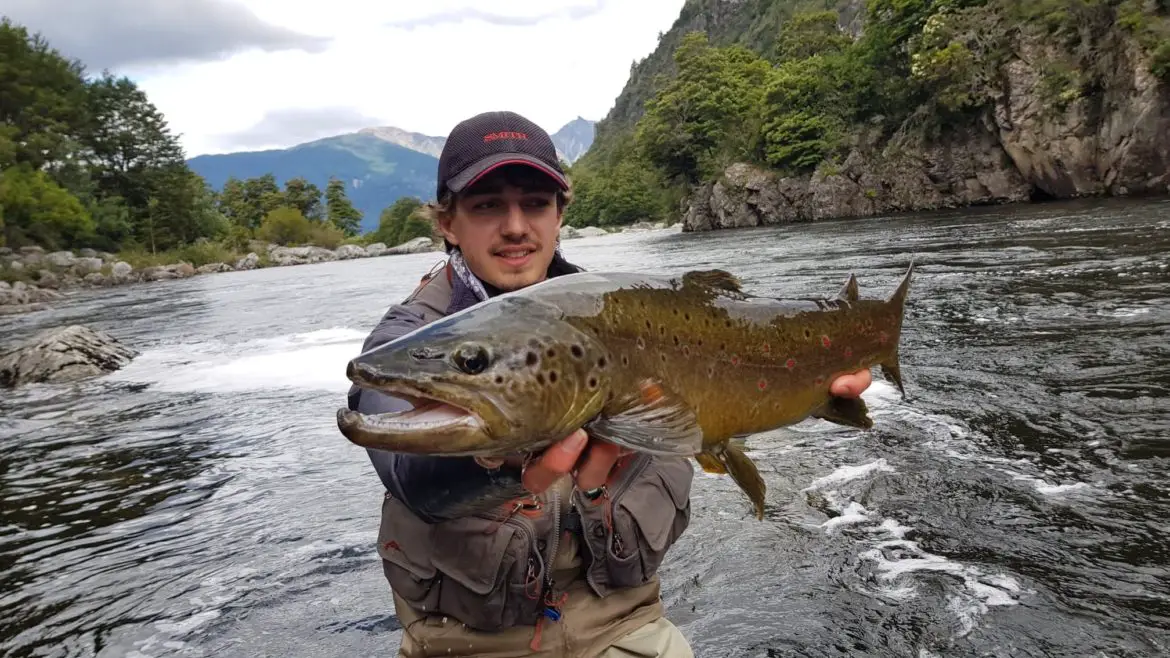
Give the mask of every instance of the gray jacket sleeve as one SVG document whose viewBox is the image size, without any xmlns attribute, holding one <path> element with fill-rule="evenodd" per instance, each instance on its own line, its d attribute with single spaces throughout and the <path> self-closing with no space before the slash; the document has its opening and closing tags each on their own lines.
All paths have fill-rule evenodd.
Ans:
<svg viewBox="0 0 1170 658">
<path fill-rule="evenodd" d="M 518 470 L 505 467 L 490 471 L 480 466 L 471 457 L 441 457 L 396 453 L 373 449 L 366 449 L 374 468 L 387 490 L 421 518 L 430 523 L 486 510 L 524 494 Z M 363 344 L 363 352 L 408 333 L 423 323 L 423 318 L 400 306 L 392 306 Z M 348 394 L 348 408 L 367 414 L 386 413 L 411 409 L 410 402 L 377 391 L 360 389 L 353 385 Z"/>
</svg>

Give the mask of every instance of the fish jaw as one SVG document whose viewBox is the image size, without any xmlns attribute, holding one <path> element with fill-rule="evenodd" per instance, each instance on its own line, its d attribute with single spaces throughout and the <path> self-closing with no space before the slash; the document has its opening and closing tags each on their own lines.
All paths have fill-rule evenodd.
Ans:
<svg viewBox="0 0 1170 658">
<path fill-rule="evenodd" d="M 344 409 L 338 411 L 338 428 L 351 442 L 370 448 L 418 454 L 498 457 L 540 450 L 572 433 L 601 411 L 610 383 L 601 365 L 613 362 L 604 347 L 563 320 L 557 308 L 515 296 L 501 296 L 457 313 L 354 357 L 347 366 L 347 377 L 357 386 L 411 401 L 417 409 L 393 414 L 363 415 Z"/>
</svg>

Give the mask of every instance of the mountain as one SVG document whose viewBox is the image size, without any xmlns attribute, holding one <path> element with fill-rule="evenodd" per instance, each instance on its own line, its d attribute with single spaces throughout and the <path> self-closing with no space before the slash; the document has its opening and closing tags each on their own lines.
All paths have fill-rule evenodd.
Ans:
<svg viewBox="0 0 1170 658">
<path fill-rule="evenodd" d="M 586 152 L 592 144 L 595 132 L 594 127 L 595 123 L 579 116 L 568 123 L 555 133 L 551 135 L 552 141 L 565 160 L 572 164 Z"/>
<path fill-rule="evenodd" d="M 587 151 L 593 142 L 595 122 L 578 117 L 550 135 L 560 157 L 571 164 Z M 362 128 L 357 134 L 371 135 L 400 146 L 434 156 L 438 159 L 447 138 L 406 131 L 395 126 Z"/>
<path fill-rule="evenodd" d="M 434 156 L 404 147 L 372 134 L 359 132 L 322 139 L 283 149 L 197 156 L 187 161 L 188 165 L 215 189 L 220 190 L 229 177 L 244 179 L 272 173 L 281 187 L 290 178 L 303 177 L 324 191 L 331 176 L 346 181 L 346 192 L 355 207 L 363 213 L 361 227 L 364 232 L 376 229 L 381 211 L 401 196 L 414 196 L 424 200 L 433 198 L 438 159 Z"/>
<path fill-rule="evenodd" d="M 302 177 L 324 190 L 331 176 L 346 181 L 348 196 L 356 208 L 363 213 L 361 228 L 365 231 L 376 229 L 381 211 L 403 196 L 415 196 L 425 201 L 433 199 L 438 159 L 446 139 L 387 126 L 365 128 L 357 132 L 316 140 L 289 148 L 198 156 L 187 161 L 188 165 L 215 189 L 220 191 L 229 177 L 245 179 L 272 173 L 281 187 L 289 178 Z M 551 136 L 561 157 L 572 163 L 590 147 L 593 136 L 593 122 L 577 117 Z"/>
<path fill-rule="evenodd" d="M 392 126 L 372 127 L 359 130 L 357 134 L 370 135 L 394 144 L 439 158 L 446 139 L 445 137 L 430 136 L 408 131 Z"/>
</svg>

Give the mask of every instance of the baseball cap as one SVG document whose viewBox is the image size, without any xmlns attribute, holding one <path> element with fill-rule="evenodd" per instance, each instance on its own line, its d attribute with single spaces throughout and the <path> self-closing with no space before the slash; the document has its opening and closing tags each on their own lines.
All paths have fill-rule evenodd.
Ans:
<svg viewBox="0 0 1170 658">
<path fill-rule="evenodd" d="M 446 188 L 457 194 L 493 169 L 510 164 L 521 164 L 534 167 L 554 179 L 566 191 L 569 186 L 559 162 L 555 146 L 546 131 L 517 113 L 505 111 L 484 112 L 461 122 L 450 132 L 439 159 L 436 198 L 441 198 Z"/>
</svg>

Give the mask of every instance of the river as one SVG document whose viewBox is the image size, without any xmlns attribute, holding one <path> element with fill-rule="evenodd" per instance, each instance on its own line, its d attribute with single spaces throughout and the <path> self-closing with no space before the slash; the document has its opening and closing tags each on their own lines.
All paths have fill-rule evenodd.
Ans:
<svg viewBox="0 0 1170 658">
<path fill-rule="evenodd" d="M 696 474 L 691 525 L 661 570 L 668 613 L 702 656 L 1156 656 L 1170 648 L 1170 201 L 1088 201 L 959 211 L 696 234 L 663 231 L 567 241 L 566 255 L 590 269 L 669 270 L 718 267 L 732 270 L 752 292 L 798 296 L 834 294 L 853 271 L 865 296 L 888 295 L 914 256 L 916 264 L 900 351 L 907 399 L 879 378 L 866 394 L 877 426 L 865 433 L 816 421 L 753 437 L 748 445 L 768 484 L 768 517 L 757 522 L 741 492 L 725 477 Z M 345 400 L 344 364 L 389 304 L 402 298 L 439 257 L 432 253 L 213 275 L 77 294 L 46 312 L 0 318 L 6 343 L 44 327 L 77 321 L 107 331 L 143 352 L 126 370 L 79 384 L 3 391 L 0 412 L 0 649 L 4 656 L 125 656 L 394 655 L 400 634 L 374 546 L 382 488 L 364 453 L 339 436 L 333 413 Z"/>
</svg>

